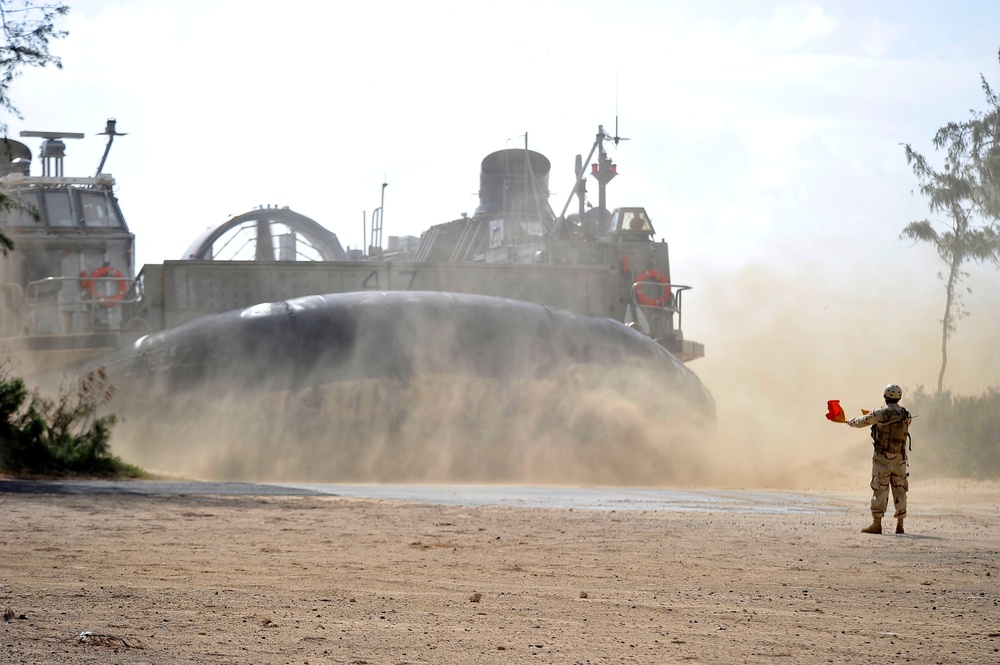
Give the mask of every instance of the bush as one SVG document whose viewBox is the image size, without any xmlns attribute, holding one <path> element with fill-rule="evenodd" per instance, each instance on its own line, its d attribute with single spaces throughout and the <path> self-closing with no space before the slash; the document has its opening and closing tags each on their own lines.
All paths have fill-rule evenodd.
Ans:
<svg viewBox="0 0 1000 665">
<path fill-rule="evenodd" d="M 1000 477 L 1000 387 L 990 387 L 978 396 L 955 396 L 946 391 L 938 394 L 926 394 L 921 387 L 916 390 L 906 407 L 917 417 L 910 429 L 915 442 L 912 457 L 922 468 L 942 477 L 962 477 L 976 479 L 991 479 Z"/>
<path fill-rule="evenodd" d="M 65 475 L 134 476 L 142 474 L 139 470 L 123 463 L 110 453 L 109 441 L 112 428 L 116 420 L 114 415 L 97 417 L 97 410 L 111 399 L 115 391 L 103 369 L 93 370 L 61 391 L 57 400 L 50 400 L 28 389 L 23 379 L 13 376 L 8 363 L 0 362 L 0 472 L 22 475 Z"/>
</svg>

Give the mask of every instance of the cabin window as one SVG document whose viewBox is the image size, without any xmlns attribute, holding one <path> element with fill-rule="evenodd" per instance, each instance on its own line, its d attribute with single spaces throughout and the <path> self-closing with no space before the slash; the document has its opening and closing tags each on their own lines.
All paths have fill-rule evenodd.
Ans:
<svg viewBox="0 0 1000 665">
<path fill-rule="evenodd" d="M 14 197 L 18 203 L 22 204 L 22 207 L 13 207 L 7 210 L 4 214 L 7 220 L 6 224 L 11 228 L 18 227 L 25 227 L 29 228 L 43 226 L 42 217 L 38 208 L 39 199 L 37 191 L 23 191 L 15 193 Z"/>
<path fill-rule="evenodd" d="M 109 199 L 103 192 L 80 192 L 80 200 L 84 224 L 88 227 L 120 227 L 121 224 Z"/>
<path fill-rule="evenodd" d="M 628 229 L 634 231 L 647 231 L 649 228 L 644 213 L 641 211 L 633 211 L 628 222 Z"/>
<path fill-rule="evenodd" d="M 615 210 L 608 221 L 607 228 L 604 229 L 604 232 L 614 232 L 621 229 L 621 213 L 619 210 Z"/>
<path fill-rule="evenodd" d="M 49 227 L 72 227 L 76 225 L 72 215 L 70 203 L 69 192 L 65 191 L 48 191 L 44 193 L 45 205 Z"/>
</svg>

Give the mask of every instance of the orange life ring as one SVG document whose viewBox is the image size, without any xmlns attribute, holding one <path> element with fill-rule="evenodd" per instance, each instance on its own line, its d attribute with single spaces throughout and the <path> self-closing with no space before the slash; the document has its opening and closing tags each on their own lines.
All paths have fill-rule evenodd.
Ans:
<svg viewBox="0 0 1000 665">
<path fill-rule="evenodd" d="M 128 291 L 128 280 L 125 279 L 122 273 L 108 265 L 104 265 L 90 273 L 89 277 L 81 280 L 82 287 L 89 293 L 92 298 L 96 300 L 105 307 L 114 307 L 121 301 Z M 117 279 L 117 291 L 113 294 L 106 296 L 100 293 L 94 280 L 98 278 L 104 278 L 107 277 Z M 86 276 L 82 272 L 80 276 Z"/>
<path fill-rule="evenodd" d="M 637 276 L 633 285 L 637 300 L 641 305 L 661 307 L 667 303 L 671 297 L 671 291 L 669 283 L 666 277 L 660 272 L 654 269 L 649 269 L 644 271 Z M 661 291 L 659 298 L 650 298 L 644 291 L 644 285 L 649 282 L 657 282 L 663 286 L 659 287 Z"/>
</svg>

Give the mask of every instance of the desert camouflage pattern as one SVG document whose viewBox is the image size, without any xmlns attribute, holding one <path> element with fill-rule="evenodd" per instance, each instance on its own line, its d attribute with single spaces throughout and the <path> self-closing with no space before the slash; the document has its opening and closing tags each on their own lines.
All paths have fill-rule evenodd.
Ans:
<svg viewBox="0 0 1000 665">
<path fill-rule="evenodd" d="M 859 428 L 871 426 L 875 426 L 875 449 L 873 457 L 871 487 L 873 494 L 871 501 L 871 514 L 877 520 L 881 520 L 887 509 L 890 489 L 893 497 L 895 518 L 900 519 L 906 517 L 906 496 L 908 489 L 908 474 L 905 450 L 908 428 L 912 419 L 908 411 L 898 404 L 887 404 L 863 416 L 847 420 L 849 425 Z"/>
</svg>

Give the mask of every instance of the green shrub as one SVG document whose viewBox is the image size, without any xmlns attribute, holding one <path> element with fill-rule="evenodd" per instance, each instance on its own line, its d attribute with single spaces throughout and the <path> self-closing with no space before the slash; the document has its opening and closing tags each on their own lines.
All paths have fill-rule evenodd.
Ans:
<svg viewBox="0 0 1000 665">
<path fill-rule="evenodd" d="M 911 459 L 929 475 L 978 479 L 1000 478 L 1000 387 L 990 387 L 979 396 L 957 396 L 947 391 L 937 394 L 927 394 L 919 387 L 908 401 L 907 408 L 917 416 L 910 430 L 915 443 Z"/>
<path fill-rule="evenodd" d="M 116 420 L 114 415 L 97 417 L 97 409 L 107 403 L 115 392 L 103 369 L 92 371 L 62 390 L 56 400 L 50 400 L 28 389 L 23 379 L 13 376 L 8 364 L 0 361 L 0 472 L 22 475 L 63 475 L 134 476 L 142 474 L 139 470 L 123 463 L 110 453 L 109 441 L 112 428 Z"/>
</svg>

